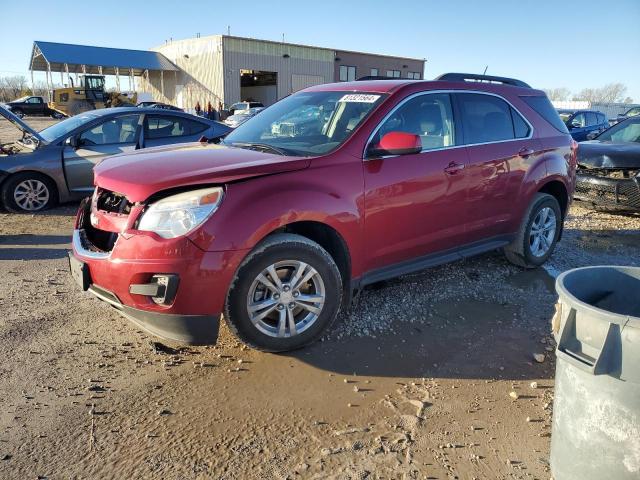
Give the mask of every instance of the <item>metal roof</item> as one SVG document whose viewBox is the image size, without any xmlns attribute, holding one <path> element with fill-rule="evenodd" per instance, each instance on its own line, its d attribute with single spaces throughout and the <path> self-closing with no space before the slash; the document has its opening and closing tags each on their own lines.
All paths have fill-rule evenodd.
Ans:
<svg viewBox="0 0 640 480">
<path fill-rule="evenodd" d="M 96 74 L 115 75 L 117 67 L 120 74 L 127 75 L 131 69 L 134 75 L 142 75 L 144 70 L 157 71 L 178 71 L 179 69 L 163 55 L 160 52 L 99 47 L 38 41 L 34 41 L 30 67 L 31 71 L 45 71 L 50 70 L 56 72 L 72 72 L 83 73 L 83 67 L 86 73 Z"/>
</svg>

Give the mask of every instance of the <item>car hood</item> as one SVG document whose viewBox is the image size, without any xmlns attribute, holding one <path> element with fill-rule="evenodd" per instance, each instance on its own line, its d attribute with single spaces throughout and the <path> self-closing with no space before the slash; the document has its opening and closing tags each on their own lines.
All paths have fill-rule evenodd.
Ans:
<svg viewBox="0 0 640 480">
<path fill-rule="evenodd" d="M 208 184 L 220 184 L 247 178 L 304 169 L 309 166 L 310 158 L 285 156 L 240 148 L 200 143 L 185 144 L 141 150 L 130 154 L 113 156 L 108 158 L 94 168 L 95 185 L 124 195 L 132 202 L 139 202 L 160 191 L 189 185 Z"/>
<path fill-rule="evenodd" d="M 44 144 L 48 143 L 39 135 L 39 133 L 32 128 L 7 108 L 3 105 L 0 105 L 0 115 L 8 120 L 16 126 L 19 130 L 32 136 L 37 139 L 40 144 Z"/>
<path fill-rule="evenodd" d="M 623 143 L 615 143 L 606 141 L 592 140 L 593 141 L 580 142 L 578 149 L 578 163 L 583 166 L 590 168 L 608 168 L 612 169 L 627 168 L 640 168 L 640 143 L 633 142 Z"/>
</svg>

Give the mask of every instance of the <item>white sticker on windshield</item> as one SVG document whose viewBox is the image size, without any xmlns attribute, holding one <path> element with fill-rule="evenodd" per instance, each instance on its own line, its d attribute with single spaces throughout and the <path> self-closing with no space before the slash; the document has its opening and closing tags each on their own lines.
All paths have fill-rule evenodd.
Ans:
<svg viewBox="0 0 640 480">
<path fill-rule="evenodd" d="M 346 94 L 338 101 L 343 102 L 350 102 L 369 103 L 373 103 L 380 98 L 380 95 L 362 94 Z"/>
</svg>

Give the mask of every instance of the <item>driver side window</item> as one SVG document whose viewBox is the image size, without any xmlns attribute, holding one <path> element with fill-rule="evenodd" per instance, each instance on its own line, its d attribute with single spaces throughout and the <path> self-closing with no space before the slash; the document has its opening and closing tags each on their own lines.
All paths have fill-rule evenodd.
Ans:
<svg viewBox="0 0 640 480">
<path fill-rule="evenodd" d="M 403 132 L 420 136 L 422 144 L 422 150 L 431 150 L 455 145 L 455 130 L 450 95 L 445 93 L 432 94 L 425 94 L 414 97 L 395 110 L 384 122 L 373 139 L 373 143 L 378 143 L 385 134 L 391 132 Z"/>
<path fill-rule="evenodd" d="M 112 118 L 95 126 L 90 129 L 83 132 L 79 137 L 79 145 L 87 146 L 134 143 L 136 140 L 136 132 L 138 124 L 139 115 L 129 115 Z"/>
</svg>

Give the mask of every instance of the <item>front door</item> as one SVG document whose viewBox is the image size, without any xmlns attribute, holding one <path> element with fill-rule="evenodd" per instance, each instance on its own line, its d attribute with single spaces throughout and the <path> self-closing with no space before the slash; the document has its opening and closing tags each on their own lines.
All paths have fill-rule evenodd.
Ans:
<svg viewBox="0 0 640 480">
<path fill-rule="evenodd" d="M 420 136 L 423 150 L 419 153 L 378 158 L 366 158 L 364 162 L 365 214 L 364 241 L 368 259 L 364 270 L 371 271 L 433 253 L 454 248 L 464 243 L 466 194 L 465 167 L 467 163 L 466 148 L 456 148 L 457 133 L 453 119 L 451 97 L 448 93 L 424 93 L 410 98 L 398 106 L 392 114 L 387 117 L 371 140 L 370 145 L 376 145 L 386 132 L 405 132 Z"/>
<path fill-rule="evenodd" d="M 140 114 L 131 114 L 110 118 L 76 135 L 75 142 L 67 142 L 63 152 L 65 173 L 70 190 L 76 192 L 89 192 L 93 190 L 93 167 L 105 158 L 116 154 L 129 152 L 135 150 L 138 146 Z"/>
</svg>

